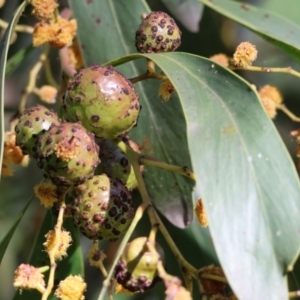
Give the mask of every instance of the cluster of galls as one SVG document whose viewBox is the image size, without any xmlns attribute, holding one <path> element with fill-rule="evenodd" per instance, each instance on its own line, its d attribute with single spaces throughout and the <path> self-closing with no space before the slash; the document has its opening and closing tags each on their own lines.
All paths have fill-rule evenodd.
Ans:
<svg viewBox="0 0 300 300">
<path fill-rule="evenodd" d="M 44 175 L 54 184 L 60 196 L 68 190 L 67 199 L 71 204 L 71 210 L 75 224 L 84 235 L 93 240 L 98 240 L 102 239 L 112 241 L 120 237 L 129 227 L 134 216 L 134 208 L 130 191 L 138 186 L 131 164 L 125 154 L 112 141 L 124 138 L 137 123 L 139 113 L 141 108 L 138 95 L 132 82 L 111 66 L 94 65 L 78 71 L 70 81 L 62 101 L 63 111 L 63 121 L 58 117 L 56 113 L 40 105 L 25 110 L 19 118 L 19 122 L 15 128 L 16 136 L 16 143 L 22 150 L 24 154 L 28 154 L 37 161 L 37 165 L 44 171 Z M 118 283 L 131 292 L 143 291 L 153 286 L 158 279 L 157 270 L 157 262 L 163 259 L 162 249 L 156 244 L 156 253 L 147 250 L 146 243 L 147 238 L 139 238 L 128 244 L 116 268 L 115 277 Z M 144 53 L 173 51 L 177 49 L 181 42 L 181 32 L 172 18 L 163 12 L 153 12 L 144 19 L 136 33 L 136 46 L 138 51 Z M 126 139 L 129 146 L 137 152 L 139 148 L 135 143 Z"/>
<path fill-rule="evenodd" d="M 105 67 L 95 65 L 79 71 L 69 83 L 67 91 L 63 99 L 64 120 L 59 119 L 56 113 L 40 105 L 25 110 L 19 118 L 19 122 L 15 128 L 16 134 L 16 144 L 22 149 L 23 153 L 35 158 L 39 167 L 43 169 L 45 177 L 50 179 L 60 193 L 69 190 L 67 199 L 71 204 L 73 217 L 75 224 L 85 236 L 94 240 L 103 239 L 111 241 L 120 237 L 128 228 L 134 216 L 134 208 L 130 191 L 137 186 L 136 180 L 131 166 L 125 154 L 120 151 L 111 140 L 119 139 L 128 134 L 132 127 L 136 125 L 140 109 L 139 98 L 132 83 L 111 66 Z"/>
</svg>

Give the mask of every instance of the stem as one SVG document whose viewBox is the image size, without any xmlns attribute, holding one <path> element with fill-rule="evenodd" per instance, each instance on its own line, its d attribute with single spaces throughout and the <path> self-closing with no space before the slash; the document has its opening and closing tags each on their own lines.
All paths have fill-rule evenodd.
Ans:
<svg viewBox="0 0 300 300">
<path fill-rule="evenodd" d="M 50 294 L 53 288 L 54 284 L 54 278 L 55 272 L 57 265 L 55 261 L 55 255 L 58 250 L 60 246 L 61 236 L 61 227 L 62 229 L 64 211 L 66 206 L 64 200 L 63 200 L 60 207 L 57 222 L 54 229 L 55 231 L 55 245 L 52 250 L 48 253 L 50 261 L 50 267 L 51 265 L 49 276 L 47 287 L 43 294 L 42 299 L 42 300 L 46 300 Z"/>
<path fill-rule="evenodd" d="M 56 23 L 57 23 L 60 15 L 59 16 L 59 12 L 58 8 L 55 8 L 54 13 L 53 11 L 53 16 Z"/>
<path fill-rule="evenodd" d="M 180 167 L 181 166 L 172 165 L 162 162 L 152 157 L 148 156 L 141 156 L 139 160 L 140 164 L 145 165 L 156 167 L 169 171 L 183 175 L 195 181 L 196 181 L 196 178 L 194 173 L 190 172 L 186 166 Z"/>
<path fill-rule="evenodd" d="M 143 80 L 153 78 L 151 79 L 156 79 L 164 81 L 168 79 L 167 76 L 161 75 L 156 73 L 155 70 L 155 64 L 152 60 L 148 59 L 147 60 L 147 69 L 146 73 L 143 74 L 138 76 L 131 79 L 129 79 L 132 83 L 136 83 Z"/>
<path fill-rule="evenodd" d="M 45 288 L 45 287 L 39 284 L 36 286 L 35 285 L 35 289 L 38 291 L 42 294 L 44 293 L 46 289 Z"/>
<path fill-rule="evenodd" d="M 258 67 L 260 66 L 247 66 L 246 68 L 240 67 L 230 66 L 228 67 L 232 70 L 244 70 L 257 72 L 276 73 L 287 73 L 289 74 L 300 78 L 300 72 L 298 72 L 290 67 L 280 68 Z"/>
<path fill-rule="evenodd" d="M 196 177 L 195 174 L 188 170 L 189 169 L 185 166 L 181 167 L 181 166 L 172 165 L 162 162 L 154 157 L 141 155 L 133 150 L 123 142 L 116 142 L 116 144 L 120 149 L 123 152 L 128 156 L 131 156 L 132 161 L 136 160 L 142 165 L 146 165 L 155 167 L 169 171 L 183 175 L 195 181 L 196 181 Z"/>
<path fill-rule="evenodd" d="M 42 266 L 44 267 L 40 267 L 39 270 L 42 274 L 43 273 L 49 270 L 51 268 L 48 266 Z"/>
<path fill-rule="evenodd" d="M 202 284 L 200 280 L 198 278 L 197 283 L 200 294 L 201 296 L 202 294 L 201 300 L 207 300 L 207 295 L 206 297 L 205 292 Z"/>
<path fill-rule="evenodd" d="M 157 264 L 157 269 L 159 277 L 165 281 L 172 281 L 172 280 L 174 277 L 166 272 L 164 267 L 162 261 L 159 261 Z"/>
<path fill-rule="evenodd" d="M 149 241 L 154 244 L 155 244 L 157 229 L 158 231 L 158 226 L 156 225 L 154 226 L 152 226 L 148 239 L 148 241 Z"/>
<path fill-rule="evenodd" d="M 135 174 L 137 180 L 140 193 L 142 197 L 144 203 L 149 206 L 148 213 L 150 221 L 153 226 L 158 226 L 162 234 L 169 245 L 181 268 L 184 277 L 186 282 L 190 281 L 186 274 L 186 273 L 190 273 L 193 277 L 197 278 L 198 272 L 196 268 L 186 261 L 177 247 L 167 230 L 160 218 L 153 207 L 142 176 L 140 169 L 139 160 L 136 158 L 139 158 L 139 154 L 134 151 L 123 142 L 116 142 L 117 146 L 126 154 L 134 170 Z"/>
<path fill-rule="evenodd" d="M 225 277 L 211 274 L 205 273 L 201 273 L 200 275 L 199 273 L 199 277 L 205 279 L 209 279 L 225 283 L 228 283 L 227 279 Z"/>
<path fill-rule="evenodd" d="M 287 115 L 292 121 L 296 122 L 300 122 L 300 118 L 295 115 L 283 104 L 280 105 L 279 104 L 277 108 L 279 109 Z"/>
<path fill-rule="evenodd" d="M 190 273 L 186 272 L 184 275 L 184 279 L 187 291 L 188 290 L 192 295 L 193 291 L 193 282 L 192 275 Z"/>
<path fill-rule="evenodd" d="M 102 262 L 101 263 L 100 261 L 98 266 L 102 274 L 105 278 L 107 278 L 108 274 Z"/>
<path fill-rule="evenodd" d="M 56 81 L 53 76 L 50 63 L 49 59 L 48 57 L 45 61 L 45 73 L 48 83 L 58 89 L 59 87 L 58 83 Z"/>
<path fill-rule="evenodd" d="M 131 163 L 136 177 L 141 195 L 144 203 L 145 203 L 149 206 L 148 213 L 152 226 L 158 226 L 162 234 L 169 245 L 174 254 L 182 268 L 189 270 L 193 274 L 197 277 L 197 270 L 190 264 L 186 261 L 178 249 L 176 245 L 172 239 L 168 231 L 158 215 L 153 207 L 143 179 L 142 175 L 138 161 L 133 158 L 131 153 L 126 152 Z M 121 144 L 119 142 L 118 146 Z M 136 153 L 133 150 L 132 152 Z"/>
<path fill-rule="evenodd" d="M 148 79 L 156 79 L 164 81 L 165 81 L 169 78 L 167 76 L 158 74 L 156 73 L 150 73 L 148 70 L 147 72 L 143 74 L 133 78 L 129 79 L 132 83 L 136 83 L 140 81 L 142 81 Z"/>
<path fill-rule="evenodd" d="M 47 56 L 49 49 L 47 46 L 44 51 L 40 56 L 38 61 L 37 62 L 30 71 L 29 74 L 29 80 L 27 86 L 22 95 L 19 106 L 19 112 L 21 113 L 24 111 L 26 104 L 27 99 L 30 93 L 31 94 L 33 92 L 36 86 L 36 84 L 37 76 L 47 58 Z"/>
<path fill-rule="evenodd" d="M 150 207 L 148 211 L 149 218 L 152 224 L 159 224 L 159 229 L 172 251 L 179 264 L 185 281 L 188 286 L 189 279 L 189 275 L 186 274 L 190 274 L 194 277 L 197 278 L 197 269 L 192 265 L 186 261 L 177 247 L 173 240 L 162 221 L 153 207 Z M 146 195 L 147 194 L 142 193 L 141 188 L 140 190 L 143 200 Z M 139 185 L 140 187 L 140 182 Z"/>
<path fill-rule="evenodd" d="M 26 25 L 16 25 L 15 30 L 17 32 L 21 32 L 31 34 L 34 32 L 34 28 L 30 26 Z M 0 20 L 0 27 L 4 29 L 6 29 L 8 27 L 8 23 L 1 19 Z"/>
<path fill-rule="evenodd" d="M 142 203 L 138 208 L 136 211 L 135 216 L 122 241 L 119 247 L 116 255 L 112 264 L 109 272 L 106 279 L 103 282 L 102 288 L 98 298 L 98 300 L 103 300 L 110 284 L 110 281 L 113 275 L 116 265 L 120 258 L 136 226 L 142 217 L 144 212 L 148 207 L 148 204 L 144 203 Z"/>
</svg>

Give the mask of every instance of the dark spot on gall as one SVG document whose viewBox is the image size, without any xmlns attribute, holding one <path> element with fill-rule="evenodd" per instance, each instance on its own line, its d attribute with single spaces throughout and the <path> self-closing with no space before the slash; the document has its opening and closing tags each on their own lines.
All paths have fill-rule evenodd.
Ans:
<svg viewBox="0 0 300 300">
<path fill-rule="evenodd" d="M 127 167 L 129 162 L 128 161 L 124 156 L 120 161 L 121 166 L 126 167 Z"/>
<path fill-rule="evenodd" d="M 91 117 L 91 121 L 94 122 L 98 122 L 100 120 L 100 116 L 98 115 L 92 115 Z"/>
<path fill-rule="evenodd" d="M 117 211 L 116 207 L 111 207 L 113 208 L 110 208 L 109 212 L 109 216 L 112 217 L 116 216 L 117 212 Z"/>
<path fill-rule="evenodd" d="M 27 120 L 26 120 L 24 124 L 24 126 L 31 128 L 32 126 L 32 125 L 31 121 Z"/>
</svg>

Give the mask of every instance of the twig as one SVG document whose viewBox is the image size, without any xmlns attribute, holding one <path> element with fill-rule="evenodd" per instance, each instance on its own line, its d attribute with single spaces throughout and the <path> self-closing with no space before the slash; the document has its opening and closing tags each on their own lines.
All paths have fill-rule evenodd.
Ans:
<svg viewBox="0 0 300 300">
<path fill-rule="evenodd" d="M 168 77 L 164 75 L 162 75 L 155 73 L 149 73 L 147 70 L 147 72 L 143 74 L 133 78 L 129 79 L 132 83 L 136 83 L 140 81 L 142 81 L 148 79 L 155 79 L 165 81 L 169 78 Z"/>
<path fill-rule="evenodd" d="M 286 114 L 292 121 L 296 122 L 300 122 L 300 118 L 295 115 L 283 104 L 282 104 L 278 106 L 277 107 L 277 108 Z"/>
<path fill-rule="evenodd" d="M 193 277 L 197 278 L 197 269 L 187 262 L 182 255 L 176 245 L 172 239 L 163 223 L 153 207 L 142 176 L 140 169 L 139 160 L 139 154 L 134 151 L 123 142 L 118 142 L 117 145 L 127 156 L 134 170 L 140 192 L 144 203 L 149 205 L 148 213 L 152 226 L 157 226 L 161 232 L 171 248 L 174 254 L 182 268 L 188 270 L 193 276 Z"/>
<path fill-rule="evenodd" d="M 165 81 L 169 78 L 168 77 L 163 75 L 157 74 L 155 71 L 155 64 L 152 60 L 148 59 L 147 60 L 147 71 L 143 74 L 133 78 L 129 79 L 132 83 L 136 83 L 147 79 L 155 79 Z"/>
<path fill-rule="evenodd" d="M 29 80 L 26 89 L 23 91 L 19 106 L 19 112 L 21 113 L 24 111 L 26 104 L 27 99 L 29 95 L 33 92 L 36 86 L 36 84 L 37 76 L 47 58 L 48 53 L 49 49 L 47 46 L 44 51 L 40 56 L 38 61 L 37 62 L 30 71 L 29 74 Z"/>
<path fill-rule="evenodd" d="M 209 279 L 225 283 L 228 283 L 227 279 L 225 277 L 211 274 L 205 273 L 201 273 L 200 275 L 199 273 L 199 277 L 205 279 Z"/>
<path fill-rule="evenodd" d="M 248 66 L 244 68 L 243 67 L 229 66 L 229 69 L 234 70 L 244 70 L 257 72 L 274 73 L 287 73 L 289 74 L 300 78 L 300 72 L 297 71 L 291 68 L 292 67 L 278 68 L 263 67 L 255 66 Z"/>
<path fill-rule="evenodd" d="M 141 156 L 139 160 L 140 164 L 150 166 L 156 167 L 169 171 L 183 175 L 195 181 L 196 181 L 196 179 L 195 174 L 188 170 L 189 169 L 185 166 L 181 167 L 180 166 L 172 165 L 162 162 L 152 157 L 148 156 Z"/>
<path fill-rule="evenodd" d="M 19 32 L 31 34 L 34 32 L 34 28 L 30 26 L 26 25 L 16 25 L 15 30 L 17 32 Z M 8 27 L 8 23 L 1 19 L 0 20 L 0 27 L 4 29 L 6 29 Z"/>
<path fill-rule="evenodd" d="M 60 246 L 61 238 L 61 232 L 63 221 L 63 217 L 66 206 L 64 200 L 63 200 L 60 207 L 57 222 L 54 229 L 55 233 L 55 244 L 53 248 L 48 253 L 50 261 L 50 266 L 51 266 L 48 280 L 47 287 L 44 293 L 43 292 L 42 300 L 46 300 L 50 294 L 53 288 L 54 284 L 54 278 L 55 272 L 57 265 L 55 261 L 55 256 Z"/>
<path fill-rule="evenodd" d="M 58 83 L 56 81 L 53 76 L 52 72 L 49 58 L 47 56 L 47 60 L 46 58 L 44 65 L 45 69 L 45 72 L 46 78 L 49 84 L 58 89 L 59 87 Z"/>
</svg>

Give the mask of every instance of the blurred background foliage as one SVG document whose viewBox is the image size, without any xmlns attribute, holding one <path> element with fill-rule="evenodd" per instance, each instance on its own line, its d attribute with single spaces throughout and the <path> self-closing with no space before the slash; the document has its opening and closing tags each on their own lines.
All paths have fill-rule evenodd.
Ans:
<svg viewBox="0 0 300 300">
<path fill-rule="evenodd" d="M 240 41 L 249 41 L 257 46 L 258 52 L 257 65 L 283 67 L 290 66 L 300 72 L 300 66 L 283 52 L 244 28 L 208 8 L 204 8 L 202 15 L 199 8 L 199 28 L 195 27 L 187 29 L 179 20 L 178 24 L 183 32 L 182 45 L 179 50 L 207 57 L 219 53 L 224 53 L 231 56 Z M 32 245 L 46 211 L 37 201 L 33 201 L 20 224 L 10 244 L 0 267 L 0 300 L 11 299 L 15 292 L 12 281 L 14 271 L 20 263 L 28 261 Z M 2 178 L 0 185 L 0 240 L 4 236 L 14 221 L 18 213 L 32 194 L 34 185 L 40 182 L 42 176 L 41 172 L 33 162 L 26 168 L 15 168 L 13 177 Z M 166 221 L 172 237 L 188 261 L 199 268 L 212 263 L 218 263 L 211 243 L 200 248 L 201 239 L 209 234 L 208 229 L 202 229 L 195 221 L 190 228 L 182 230 L 176 229 Z M 6 130 L 9 130 L 9 119 L 16 113 L 22 90 L 27 86 L 28 73 L 39 55 L 39 49 L 34 49 L 14 72 L 6 78 L 5 111 Z M 300 85 L 297 79 L 289 75 L 242 72 L 241 74 L 250 82 L 259 87 L 265 84 L 274 84 L 282 91 L 286 105 L 299 117 L 300 113 L 299 97 L 300 93 Z M 295 7 L 297 0 L 251 0 L 245 2 L 264 7 L 279 14 L 283 13 L 287 18 L 300 24 L 299 11 Z M 289 132 L 300 127 L 280 111 L 274 122 L 294 160 L 296 145 L 295 140 L 289 136 Z M 86 279 L 90 286 L 85 299 L 95 299 L 100 289 L 101 278 L 98 269 L 86 266 Z M 17 51 L 31 45 L 31 35 L 19 33 L 17 41 L 9 49 L 9 57 L 13 56 Z M 7 0 L 5 4 L 0 10 L 0 18 L 6 21 L 10 20 L 17 6 L 22 1 L 14 0 Z M 170 251 L 170 250 L 159 234 L 159 241 L 165 250 L 168 258 L 167 271 L 172 274 L 179 274 L 178 265 Z M 135 299 L 161 299 L 165 289 L 162 284 L 158 284 L 155 288 L 141 295 L 134 296 Z M 173 16 L 172 11 L 165 6 L 163 0 L 147 0 L 152 10 L 162 10 Z M 50 54 L 53 73 L 58 79 L 60 72 L 58 58 L 58 53 L 53 49 Z M 148 235 L 150 225 L 146 216 L 139 225 L 134 236 Z M 103 244 L 109 254 L 105 264 L 109 265 L 119 242 Z M 300 276 L 300 269 L 298 262 L 290 279 L 291 289 L 299 289 L 296 278 Z M 35 21 L 28 7 L 19 22 L 33 25 Z M 82 236 L 81 240 L 85 257 L 90 245 L 90 241 Z M 35 104 L 39 100 L 34 96 L 30 96 L 28 106 Z M 46 81 L 42 71 L 38 78 L 38 86 Z M 127 299 L 128 296 L 120 295 L 115 299 Z M 66 1 L 59 1 L 62 8 L 67 5 Z M 134 197 L 139 198 L 138 192 Z"/>
</svg>

